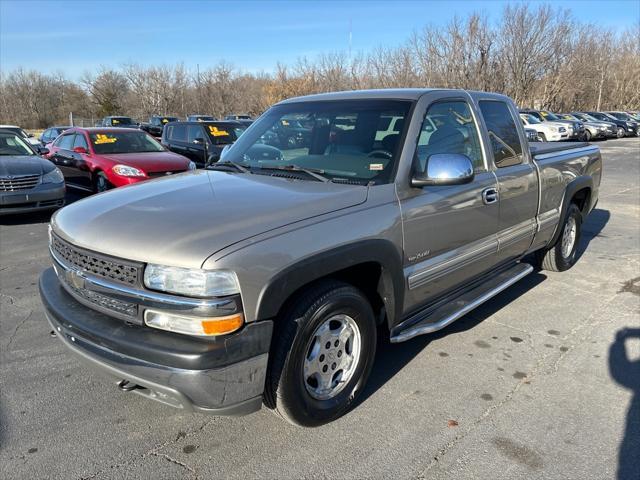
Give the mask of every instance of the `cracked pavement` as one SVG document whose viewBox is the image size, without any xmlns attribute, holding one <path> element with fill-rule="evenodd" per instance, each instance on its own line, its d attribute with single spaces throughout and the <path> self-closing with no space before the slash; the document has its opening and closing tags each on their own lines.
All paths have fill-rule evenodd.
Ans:
<svg viewBox="0 0 640 480">
<path fill-rule="evenodd" d="M 624 328 L 640 328 L 640 138 L 597 142 L 603 151 L 604 173 L 599 204 L 583 226 L 582 256 L 576 267 L 565 273 L 535 272 L 443 331 L 396 345 L 382 344 L 362 401 L 352 412 L 332 424 L 316 429 L 300 429 L 284 423 L 266 409 L 243 418 L 210 417 L 183 413 L 116 389 L 115 385 L 76 360 L 57 339 L 51 338 L 37 294 L 37 276 L 47 265 L 47 214 L 0 221 L 0 478 L 106 479 L 111 478 L 362 478 L 465 479 L 640 478 L 640 376 L 625 376 L 633 368 L 621 362 L 614 344 L 617 334 L 637 372 L 640 368 L 640 334 L 623 336 Z"/>
</svg>

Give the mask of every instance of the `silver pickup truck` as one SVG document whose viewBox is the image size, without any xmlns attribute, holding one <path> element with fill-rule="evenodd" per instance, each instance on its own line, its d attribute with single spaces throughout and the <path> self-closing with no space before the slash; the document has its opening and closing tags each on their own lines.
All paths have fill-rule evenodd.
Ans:
<svg viewBox="0 0 640 480">
<path fill-rule="evenodd" d="M 400 342 L 441 329 L 532 272 L 536 266 L 560 272 L 574 265 L 583 221 L 597 203 L 602 165 L 598 147 L 582 143 L 528 144 L 514 102 L 502 95 L 458 90 L 403 89 L 331 93 L 291 99 L 271 107 L 225 152 L 221 161 L 203 170 L 155 180 L 97 195 L 64 207 L 51 220 L 50 245 L 53 267 L 41 274 L 40 291 L 50 325 L 67 347 L 112 376 L 121 388 L 184 410 L 222 414 L 247 414 L 265 405 L 289 421 L 307 427 L 327 423 L 347 411 L 364 387 L 374 361 L 378 335 L 389 335 L 391 342 Z M 300 135 L 286 144 L 268 145 L 274 126 L 293 125 Z"/>
</svg>

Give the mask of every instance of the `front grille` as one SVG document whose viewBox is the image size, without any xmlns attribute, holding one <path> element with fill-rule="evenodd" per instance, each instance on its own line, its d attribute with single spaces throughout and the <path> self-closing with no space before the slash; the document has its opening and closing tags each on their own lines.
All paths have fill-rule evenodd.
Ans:
<svg viewBox="0 0 640 480">
<path fill-rule="evenodd" d="M 66 242 L 52 233 L 51 238 L 52 250 L 60 259 L 82 271 L 104 278 L 128 285 L 135 286 L 140 285 L 140 274 L 142 270 L 142 264 L 114 258 L 81 249 Z"/>
<path fill-rule="evenodd" d="M 13 191 L 28 190 L 34 188 L 38 184 L 40 179 L 40 174 L 34 175 L 28 175 L 5 177 L 0 177 L 0 191 Z"/>
<path fill-rule="evenodd" d="M 63 274 L 60 277 L 67 287 L 78 296 L 99 307 L 131 317 L 136 317 L 138 312 L 138 308 L 136 304 L 122 301 L 90 290 L 77 288 L 73 285 L 65 280 Z"/>
</svg>

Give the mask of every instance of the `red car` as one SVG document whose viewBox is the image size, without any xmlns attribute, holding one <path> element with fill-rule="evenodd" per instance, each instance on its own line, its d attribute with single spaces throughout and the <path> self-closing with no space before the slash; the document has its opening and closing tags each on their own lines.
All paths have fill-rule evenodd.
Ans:
<svg viewBox="0 0 640 480">
<path fill-rule="evenodd" d="M 49 152 L 46 157 L 62 170 L 67 186 L 93 192 L 99 192 L 161 176 L 196 169 L 195 164 L 185 157 L 167 150 L 148 134 L 140 130 L 116 128 L 72 128 L 67 130 L 53 142 L 47 145 Z"/>
</svg>

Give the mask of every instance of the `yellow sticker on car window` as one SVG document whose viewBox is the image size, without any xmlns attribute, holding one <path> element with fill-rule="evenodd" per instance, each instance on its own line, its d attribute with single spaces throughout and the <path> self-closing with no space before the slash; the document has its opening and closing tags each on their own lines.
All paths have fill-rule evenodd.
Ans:
<svg viewBox="0 0 640 480">
<path fill-rule="evenodd" d="M 118 124 L 120 123 L 118 119 L 112 119 L 112 123 L 113 125 Z"/>
<path fill-rule="evenodd" d="M 101 144 L 107 144 L 114 143 L 118 140 L 117 139 L 116 137 L 112 137 L 105 134 L 96 134 L 96 138 L 94 142 L 94 144 L 98 145 Z"/>
<path fill-rule="evenodd" d="M 165 124 L 168 123 L 169 120 L 166 118 L 164 118 L 160 121 Z"/>
<path fill-rule="evenodd" d="M 283 120 L 281 121 L 282 125 L 287 126 L 289 126 L 289 122 L 287 120 Z"/>
<path fill-rule="evenodd" d="M 215 137 L 222 136 L 229 136 L 229 132 L 226 131 L 219 128 L 215 126 L 209 125 L 208 127 L 211 135 Z"/>
<path fill-rule="evenodd" d="M 369 165 L 369 170 L 372 171 L 380 171 L 384 169 L 384 165 L 380 163 L 373 163 Z"/>
</svg>

